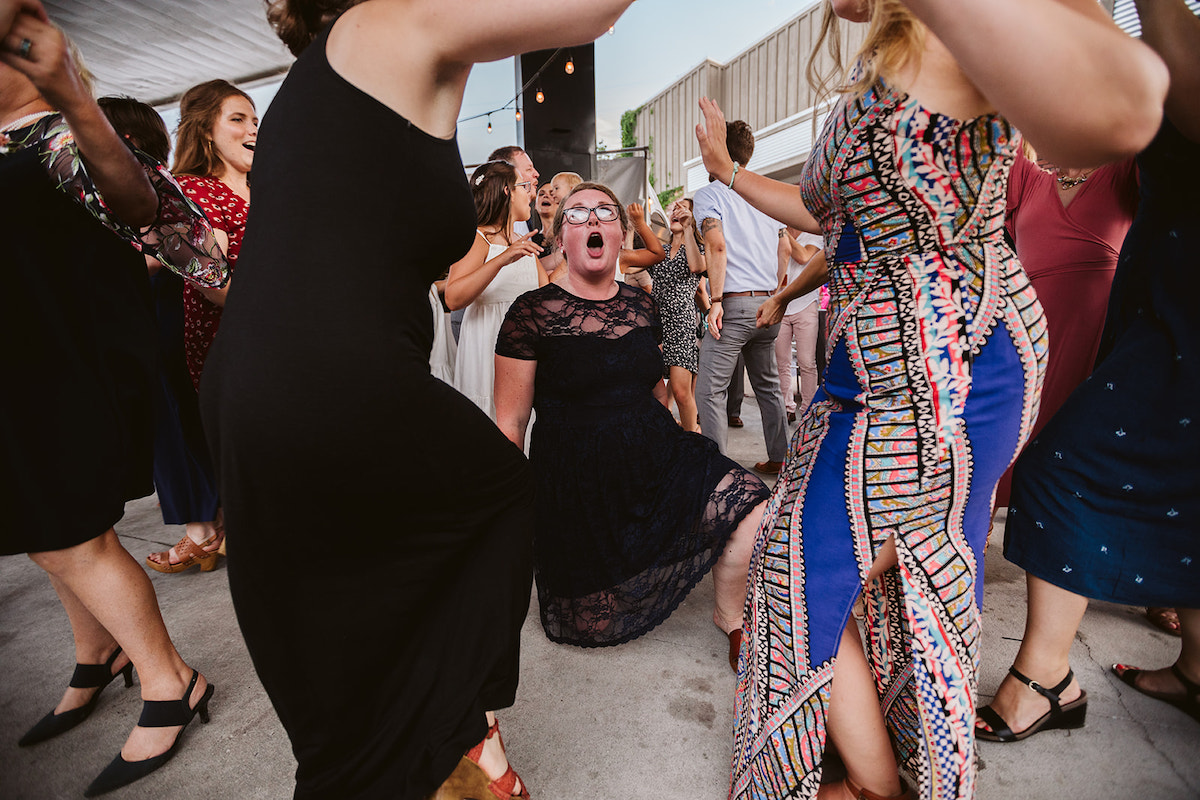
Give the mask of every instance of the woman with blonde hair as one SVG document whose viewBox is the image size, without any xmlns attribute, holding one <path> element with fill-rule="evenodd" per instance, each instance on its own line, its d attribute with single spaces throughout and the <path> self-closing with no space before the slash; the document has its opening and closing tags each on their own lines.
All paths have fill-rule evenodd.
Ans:
<svg viewBox="0 0 1200 800">
<path fill-rule="evenodd" d="M 705 122 L 696 129 L 706 170 L 774 219 L 824 237 L 831 297 L 831 356 L 823 387 L 805 412 L 767 512 L 754 558 L 736 708 L 732 797 L 912 797 L 898 774 L 902 765 L 923 798 L 974 797 L 974 712 L 983 552 L 994 487 L 1023 442 L 1035 415 L 1047 349 L 1044 318 L 1027 278 L 1003 237 L 1006 179 L 1023 132 L 1054 163 L 1085 166 L 1127 156 L 1146 144 L 1157 128 L 1167 83 L 1163 64 L 1148 48 L 1124 35 L 1092 0 L 1020 0 L 1000 6 L 987 0 L 835 0 L 826 7 L 825 34 L 831 44 L 840 42 L 834 16 L 868 24 L 866 36 L 797 188 L 739 169 L 726 152 L 724 116 L 711 100 L 700 100 Z M 822 790 L 820 780 L 828 736 L 846 761 L 847 778 Z M 849 610 L 861 593 L 866 616 L 867 651 Z"/>
</svg>

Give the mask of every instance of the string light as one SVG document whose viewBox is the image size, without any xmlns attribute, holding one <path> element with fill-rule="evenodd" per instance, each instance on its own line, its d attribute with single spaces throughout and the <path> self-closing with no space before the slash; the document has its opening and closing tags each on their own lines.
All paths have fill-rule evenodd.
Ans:
<svg viewBox="0 0 1200 800">
<path fill-rule="evenodd" d="M 483 112 L 470 116 L 459 118 L 458 124 L 486 117 L 489 119 L 489 133 L 491 128 L 490 115 L 513 107 L 516 120 L 520 121 L 523 116 L 523 112 L 517 104 L 524 92 L 537 82 L 542 74 L 557 58 L 562 52 L 564 48 L 556 49 L 536 72 L 520 88 L 512 99 L 503 105 L 490 111 Z M 545 94 L 539 86 L 535 96 L 536 103 L 545 103 Z M 573 58 L 568 54 L 568 61 L 573 71 Z"/>
<path fill-rule="evenodd" d="M 610 26 L 609 30 L 608 28 L 608 33 L 609 35 L 613 35 L 615 30 L 615 24 L 614 26 Z"/>
<path fill-rule="evenodd" d="M 573 54 L 569 54 L 568 59 L 565 65 L 565 71 L 567 75 L 572 75 L 575 70 L 575 66 L 573 62 Z"/>
</svg>

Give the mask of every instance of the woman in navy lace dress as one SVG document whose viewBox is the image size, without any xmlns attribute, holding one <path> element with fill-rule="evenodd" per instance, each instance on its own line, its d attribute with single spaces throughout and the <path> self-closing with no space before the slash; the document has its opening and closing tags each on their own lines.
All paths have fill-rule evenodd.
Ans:
<svg viewBox="0 0 1200 800">
<path fill-rule="evenodd" d="M 581 183 L 560 206 L 554 225 L 569 267 L 563 281 L 520 296 L 510 309 L 497 342 L 496 401 L 499 428 L 514 442 L 523 442 L 532 407 L 538 411 L 529 454 L 540 486 L 535 533 L 535 569 L 543 628 L 553 641 L 590 647 L 620 644 L 642 635 L 666 619 L 709 570 L 713 569 L 717 595 L 713 621 L 734 641 L 739 641 L 749 555 L 768 491 L 761 481 L 721 454 L 707 438 L 681 430 L 668 410 L 660 346 L 662 333 L 657 307 L 650 295 L 614 280 L 627 222 L 619 202 L 607 187 Z"/>
</svg>

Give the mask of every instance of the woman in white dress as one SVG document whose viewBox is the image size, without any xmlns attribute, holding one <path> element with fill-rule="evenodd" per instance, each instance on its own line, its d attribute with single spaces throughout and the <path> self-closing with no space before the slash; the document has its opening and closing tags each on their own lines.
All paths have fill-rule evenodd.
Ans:
<svg viewBox="0 0 1200 800">
<path fill-rule="evenodd" d="M 533 233 L 518 238 L 513 231 L 514 222 L 528 220 L 531 214 L 531 199 L 536 187 L 532 181 L 519 182 L 517 168 L 505 161 L 492 161 L 482 165 L 472 174 L 471 184 L 477 215 L 477 233 L 475 243 L 465 257 L 450 267 L 445 290 L 446 305 L 451 309 L 465 308 L 454 369 L 454 387 L 478 406 L 494 420 L 496 416 L 493 395 L 495 343 L 504 317 L 512 301 L 522 294 L 546 284 L 548 279 L 537 259 L 541 247 L 532 241 Z"/>
</svg>

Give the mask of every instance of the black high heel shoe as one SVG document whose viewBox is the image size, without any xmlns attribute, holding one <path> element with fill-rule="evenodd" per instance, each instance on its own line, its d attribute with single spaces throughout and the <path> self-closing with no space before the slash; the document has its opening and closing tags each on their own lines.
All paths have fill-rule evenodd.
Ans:
<svg viewBox="0 0 1200 800">
<path fill-rule="evenodd" d="M 94 688 L 97 690 L 84 705 L 56 714 L 53 710 L 36 723 L 18 742 L 19 746 L 24 747 L 34 745 L 54 737 L 80 724 L 91 715 L 104 688 L 118 676 L 124 675 L 126 689 L 133 685 L 133 665 L 130 661 L 120 671 L 113 673 L 112 668 L 122 651 L 119 646 L 104 664 L 76 664 L 69 686 L 80 689 Z"/>
<path fill-rule="evenodd" d="M 138 725 L 144 727 L 161 727 L 182 726 L 171 746 L 166 752 L 140 761 L 130 762 L 124 760 L 119 752 L 114 759 L 86 789 L 83 796 L 91 798 L 106 793 L 134 782 L 155 771 L 171 759 L 177 750 L 184 731 L 194 716 L 199 714 L 202 723 L 209 723 L 208 703 L 214 692 L 214 685 L 209 683 L 203 695 L 194 707 L 189 705 L 189 699 L 198 680 L 199 672 L 193 669 L 190 683 L 179 701 L 143 701 L 143 708 Z"/>
</svg>

